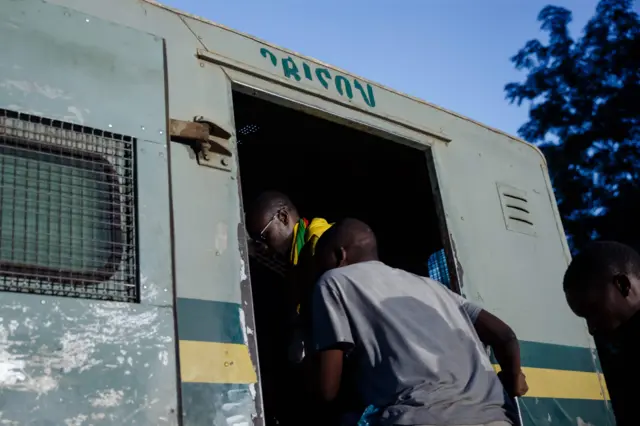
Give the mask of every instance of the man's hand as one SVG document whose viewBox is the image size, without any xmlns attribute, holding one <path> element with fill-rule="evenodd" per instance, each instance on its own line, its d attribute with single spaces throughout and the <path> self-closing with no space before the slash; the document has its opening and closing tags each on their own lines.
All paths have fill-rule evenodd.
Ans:
<svg viewBox="0 0 640 426">
<path fill-rule="evenodd" d="M 526 381 L 526 377 L 522 371 L 520 371 L 516 378 L 515 385 L 514 390 L 515 388 L 514 396 L 519 397 L 526 395 L 529 389 L 528 385 Z"/>
<path fill-rule="evenodd" d="M 514 397 L 520 397 L 525 395 L 529 390 L 524 373 L 520 370 L 518 373 L 512 374 L 507 374 L 503 371 L 499 371 L 498 375 L 503 385 L 509 396 Z"/>
<path fill-rule="evenodd" d="M 521 369 L 520 352 L 518 341 L 516 335 L 510 327 L 498 318 L 486 311 L 482 310 L 479 314 L 474 325 L 480 339 L 484 344 L 490 346 L 501 368 L 499 377 L 508 394 L 512 397 L 518 397 L 524 395 L 528 390 L 526 379 Z"/>
</svg>

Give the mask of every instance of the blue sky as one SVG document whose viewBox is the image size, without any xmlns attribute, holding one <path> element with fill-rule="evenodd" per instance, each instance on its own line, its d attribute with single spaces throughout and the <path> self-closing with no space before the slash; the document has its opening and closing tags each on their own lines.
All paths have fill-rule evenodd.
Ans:
<svg viewBox="0 0 640 426">
<path fill-rule="evenodd" d="M 366 78 L 447 108 L 513 134 L 527 119 L 527 108 L 510 105 L 504 98 L 503 86 L 508 82 L 520 80 L 524 77 L 514 70 L 509 60 L 527 40 L 541 36 L 536 14 L 548 3 L 569 8 L 573 13 L 572 35 L 577 36 L 586 22 L 594 13 L 597 0 L 330 0 L 310 2 L 287 0 L 164 0 L 167 4 L 331 64 Z"/>
</svg>

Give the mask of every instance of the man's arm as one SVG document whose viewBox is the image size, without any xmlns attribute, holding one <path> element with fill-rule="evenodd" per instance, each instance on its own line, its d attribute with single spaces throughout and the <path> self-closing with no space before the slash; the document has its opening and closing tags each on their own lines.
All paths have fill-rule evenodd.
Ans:
<svg viewBox="0 0 640 426">
<path fill-rule="evenodd" d="M 329 403 L 334 401 L 338 396 L 340 390 L 343 368 L 344 350 L 338 347 L 326 350 L 319 353 L 318 358 L 318 390 L 320 398 L 325 402 Z"/>
<path fill-rule="evenodd" d="M 520 349 L 517 337 L 511 328 L 499 318 L 484 310 L 480 310 L 475 320 L 474 325 L 479 338 L 486 345 L 490 346 L 492 349 L 501 369 L 500 375 L 503 383 L 509 395 L 517 397 L 524 395 L 528 390 L 524 374 L 521 369 Z"/>
<path fill-rule="evenodd" d="M 510 396 L 515 397 L 524 395 L 528 390 L 524 374 L 522 372 L 521 367 L 520 350 L 518 340 L 513 330 L 505 323 L 497 317 L 490 313 L 484 310 L 479 306 L 458 294 L 450 292 L 460 305 L 463 310 L 469 317 L 473 323 L 477 334 L 481 342 L 485 345 L 491 347 L 502 371 L 498 375 Z"/>
<path fill-rule="evenodd" d="M 335 400 L 339 393 L 343 368 L 343 357 L 354 345 L 343 298 L 339 292 L 334 277 L 323 277 L 316 286 L 313 293 L 312 314 L 312 332 L 313 348 L 316 352 L 314 358 L 316 364 L 317 380 L 315 384 L 316 390 L 320 398 L 327 403 Z"/>
</svg>

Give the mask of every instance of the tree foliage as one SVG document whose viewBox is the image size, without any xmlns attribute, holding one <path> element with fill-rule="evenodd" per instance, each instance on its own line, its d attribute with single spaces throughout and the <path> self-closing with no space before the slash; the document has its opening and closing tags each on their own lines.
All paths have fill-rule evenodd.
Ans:
<svg viewBox="0 0 640 426">
<path fill-rule="evenodd" d="M 529 120 L 517 131 L 521 137 L 541 147 L 547 159 L 562 219 L 573 250 L 577 250 L 592 238 L 613 239 L 640 248 L 640 22 L 631 0 L 600 0 L 594 15 L 585 26 L 579 38 L 574 40 L 569 34 L 568 25 L 572 18 L 571 12 L 561 7 L 547 6 L 538 15 L 542 31 L 548 35 L 548 41 L 531 40 L 511 59 L 516 68 L 527 73 L 525 81 L 505 85 L 506 98 L 519 106 L 524 102 L 529 105 Z"/>
</svg>

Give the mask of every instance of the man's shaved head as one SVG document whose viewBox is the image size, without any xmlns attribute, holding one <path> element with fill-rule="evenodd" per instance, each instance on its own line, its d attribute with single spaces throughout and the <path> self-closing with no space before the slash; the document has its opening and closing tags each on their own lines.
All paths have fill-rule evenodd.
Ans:
<svg viewBox="0 0 640 426">
<path fill-rule="evenodd" d="M 630 247 L 621 243 L 604 241 L 593 243 L 574 257 L 565 274 L 563 284 L 565 291 L 570 289 L 598 285 L 604 285 L 611 281 L 614 276 L 619 274 L 630 275 L 634 275 L 640 278 L 640 254 Z"/>
<path fill-rule="evenodd" d="M 247 219 L 250 221 L 254 219 L 262 219 L 266 217 L 271 217 L 277 213 L 281 209 L 285 209 L 289 211 L 297 211 L 296 207 L 292 203 L 288 196 L 280 192 L 274 191 L 265 191 L 260 194 L 251 204 L 247 212 Z"/>
<path fill-rule="evenodd" d="M 568 304 L 577 315 L 586 319 L 592 332 L 601 331 L 609 331 L 616 328 L 624 322 L 640 308 L 640 254 L 630 247 L 620 243 L 604 241 L 593 243 L 574 257 L 564 276 L 563 285 Z"/>
<path fill-rule="evenodd" d="M 363 222 L 356 219 L 348 218 L 339 221 L 323 234 L 319 240 L 316 247 L 315 256 L 317 260 L 318 272 L 320 274 L 334 268 L 351 264 L 368 261 L 378 260 L 377 240 L 371 228 Z"/>
<path fill-rule="evenodd" d="M 293 229 L 300 217 L 296 208 L 288 196 L 280 192 L 274 191 L 265 191 L 258 196 L 250 205 L 246 212 L 246 222 L 249 233 L 254 239 L 263 241 L 268 246 L 281 254 L 285 255 L 290 247 L 293 236 Z"/>
</svg>

